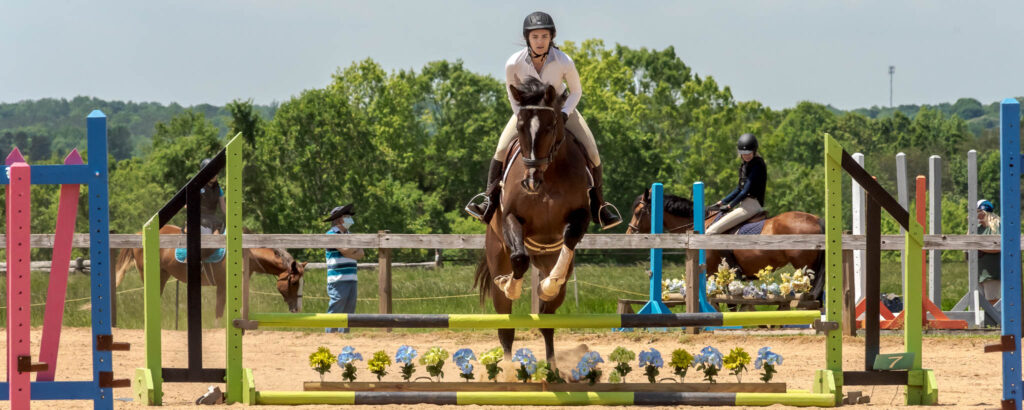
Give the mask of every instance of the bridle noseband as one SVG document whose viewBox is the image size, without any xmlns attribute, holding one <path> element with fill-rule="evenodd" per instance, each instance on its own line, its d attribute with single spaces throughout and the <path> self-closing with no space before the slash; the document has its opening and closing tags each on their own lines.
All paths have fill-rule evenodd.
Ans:
<svg viewBox="0 0 1024 410">
<path fill-rule="evenodd" d="M 523 156 L 524 165 L 529 168 L 538 168 L 550 164 L 554 156 L 558 151 L 565 139 L 564 130 L 563 133 L 562 138 L 556 138 L 556 141 L 552 144 L 546 157 L 541 159 L 529 159 Z M 555 108 L 547 106 L 535 105 L 520 106 L 520 111 L 525 110 L 546 110 L 551 111 L 557 115 Z M 535 148 L 531 142 L 531 151 Z"/>
<path fill-rule="evenodd" d="M 647 200 L 642 198 L 639 203 L 640 209 L 637 213 L 638 218 L 633 218 L 639 220 L 644 214 L 648 214 L 649 221 L 650 219 L 650 205 Z M 665 233 L 679 233 L 679 232 L 687 229 L 691 229 L 694 227 L 695 221 L 691 221 L 691 222 L 687 224 L 683 224 L 674 228 L 667 229 Z M 627 226 L 636 232 L 641 233 L 639 227 L 632 223 Z M 707 217 L 711 217 L 709 213 Z"/>
</svg>

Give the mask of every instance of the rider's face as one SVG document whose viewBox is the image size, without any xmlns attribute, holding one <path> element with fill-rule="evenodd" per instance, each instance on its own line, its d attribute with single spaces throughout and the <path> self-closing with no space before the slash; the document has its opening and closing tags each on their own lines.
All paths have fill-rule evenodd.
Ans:
<svg viewBox="0 0 1024 410">
<path fill-rule="evenodd" d="M 753 152 L 749 154 L 740 154 L 741 159 L 745 162 L 749 162 L 754 156 Z"/>
<path fill-rule="evenodd" d="M 528 36 L 530 46 L 534 54 L 543 54 L 547 52 L 550 46 L 552 38 L 550 30 L 544 29 L 540 29 L 531 31 Z"/>
</svg>

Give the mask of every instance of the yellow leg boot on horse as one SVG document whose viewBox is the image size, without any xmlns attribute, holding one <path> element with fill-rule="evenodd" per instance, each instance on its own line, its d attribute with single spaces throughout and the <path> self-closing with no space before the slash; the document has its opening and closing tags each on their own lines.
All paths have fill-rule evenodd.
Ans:
<svg viewBox="0 0 1024 410">
<path fill-rule="evenodd" d="M 472 216 L 488 224 L 496 209 L 500 206 L 500 199 L 501 189 L 500 182 L 504 166 L 503 162 L 492 159 L 489 167 L 488 178 L 488 183 L 486 191 L 475 196 L 466 206 L 464 210 Z M 475 203 L 476 199 L 482 197 L 484 200 L 480 203 Z"/>
</svg>

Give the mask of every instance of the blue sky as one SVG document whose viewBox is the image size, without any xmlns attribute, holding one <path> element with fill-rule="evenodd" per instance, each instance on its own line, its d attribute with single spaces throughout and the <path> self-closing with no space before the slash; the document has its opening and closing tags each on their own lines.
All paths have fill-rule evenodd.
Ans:
<svg viewBox="0 0 1024 410">
<path fill-rule="evenodd" d="M 740 100 L 756 99 L 779 109 L 807 100 L 848 108 L 888 104 L 888 65 L 895 65 L 895 103 L 940 103 L 970 96 L 986 103 L 1024 94 L 1024 53 L 1020 53 L 1024 2 L 998 1 L 630 1 L 548 2 L 445 1 L 172 1 L 10 1 L 0 3 L 0 102 L 82 95 L 110 99 L 220 105 L 236 98 L 253 98 L 258 104 L 285 100 L 305 89 L 325 86 L 334 70 L 370 56 L 389 70 L 421 68 L 427 61 L 461 59 L 473 71 L 501 77 L 505 59 L 521 46 L 520 29 L 524 16 L 535 9 L 551 12 L 559 29 L 558 40 L 604 39 L 605 43 L 660 49 L 674 45 L 678 55 L 700 75 L 712 75 Z"/>
</svg>

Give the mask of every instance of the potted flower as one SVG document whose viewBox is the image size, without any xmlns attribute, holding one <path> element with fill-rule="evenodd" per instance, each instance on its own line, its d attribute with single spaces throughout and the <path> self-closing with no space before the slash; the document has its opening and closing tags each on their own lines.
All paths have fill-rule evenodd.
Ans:
<svg viewBox="0 0 1024 410">
<path fill-rule="evenodd" d="M 730 351 L 730 353 L 723 359 L 724 367 L 730 370 L 731 374 L 735 375 L 737 379 L 737 383 L 742 383 L 741 377 L 742 373 L 746 371 L 746 366 L 750 364 L 751 359 L 748 353 L 740 347 L 736 347 Z"/>
<path fill-rule="evenodd" d="M 467 382 L 475 378 L 473 373 L 474 367 L 470 362 L 472 360 L 476 360 L 474 353 L 469 348 L 464 348 L 457 351 L 453 356 L 453 360 L 460 371 L 460 377 L 464 378 Z"/>
<path fill-rule="evenodd" d="M 325 377 L 325 373 L 329 372 L 332 366 L 332 364 L 336 362 L 336 358 L 327 347 L 320 346 L 318 349 L 309 356 L 309 361 L 310 365 L 320 376 L 321 382 L 323 382 Z"/>
<path fill-rule="evenodd" d="M 652 348 L 648 351 L 641 351 L 639 358 L 639 366 L 644 368 L 644 373 L 650 383 L 656 383 L 656 378 L 660 373 L 659 369 L 664 366 L 663 360 L 658 350 Z"/>
<path fill-rule="evenodd" d="M 503 360 L 504 356 L 503 350 L 501 347 L 497 347 L 482 354 L 479 359 L 479 362 L 484 365 L 487 373 L 488 380 L 496 382 L 496 376 L 503 370 L 499 367 L 499 363 Z"/>
<path fill-rule="evenodd" d="M 345 370 L 342 375 L 342 378 L 347 381 L 352 382 L 356 379 L 356 368 L 354 365 L 354 361 L 363 359 L 360 353 L 356 353 L 354 348 L 351 346 L 346 346 L 339 355 L 337 361 L 341 365 L 343 365 Z"/>
<path fill-rule="evenodd" d="M 698 370 L 702 371 L 705 375 L 704 379 L 711 383 L 716 383 L 715 378 L 723 365 L 723 356 L 715 347 L 707 346 L 702 349 L 699 355 L 694 358 L 695 366 Z"/>
<path fill-rule="evenodd" d="M 395 361 L 402 364 L 401 373 L 402 371 L 402 377 L 406 382 L 410 381 L 415 371 L 414 359 L 417 355 L 417 351 L 413 348 L 403 344 L 398 350 L 395 357 Z"/>
<path fill-rule="evenodd" d="M 673 373 L 679 377 L 679 383 L 683 382 L 688 370 L 692 365 L 694 361 L 694 357 L 689 352 L 684 349 L 677 349 L 672 352 L 672 357 L 670 363 L 673 369 Z"/>
<path fill-rule="evenodd" d="M 512 359 L 512 360 L 520 365 L 516 372 L 516 378 L 525 383 L 529 381 L 531 377 L 537 370 L 537 360 L 530 349 L 526 348 L 522 348 L 517 350 Z"/>
<path fill-rule="evenodd" d="M 782 364 L 783 360 L 782 356 L 771 351 L 771 347 L 762 347 L 758 352 L 755 362 L 755 369 L 763 369 L 761 380 L 766 383 L 770 382 L 776 372 L 775 366 Z"/>
<path fill-rule="evenodd" d="M 445 361 L 448 357 L 448 353 L 447 350 L 435 346 L 430 348 L 420 359 L 420 364 L 424 365 L 430 376 L 435 378 L 440 381 L 444 374 L 442 369 Z"/>
<path fill-rule="evenodd" d="M 609 356 L 609 360 L 615 363 L 614 372 L 623 379 L 632 371 L 629 362 L 636 358 L 636 354 L 633 352 L 621 346 L 615 348 Z"/>
<path fill-rule="evenodd" d="M 584 354 L 580 361 L 572 372 L 572 377 L 578 381 L 587 380 L 589 385 L 593 385 L 600 379 L 601 373 L 600 369 L 597 368 L 598 364 L 604 362 L 599 353 L 591 351 Z"/>
</svg>

